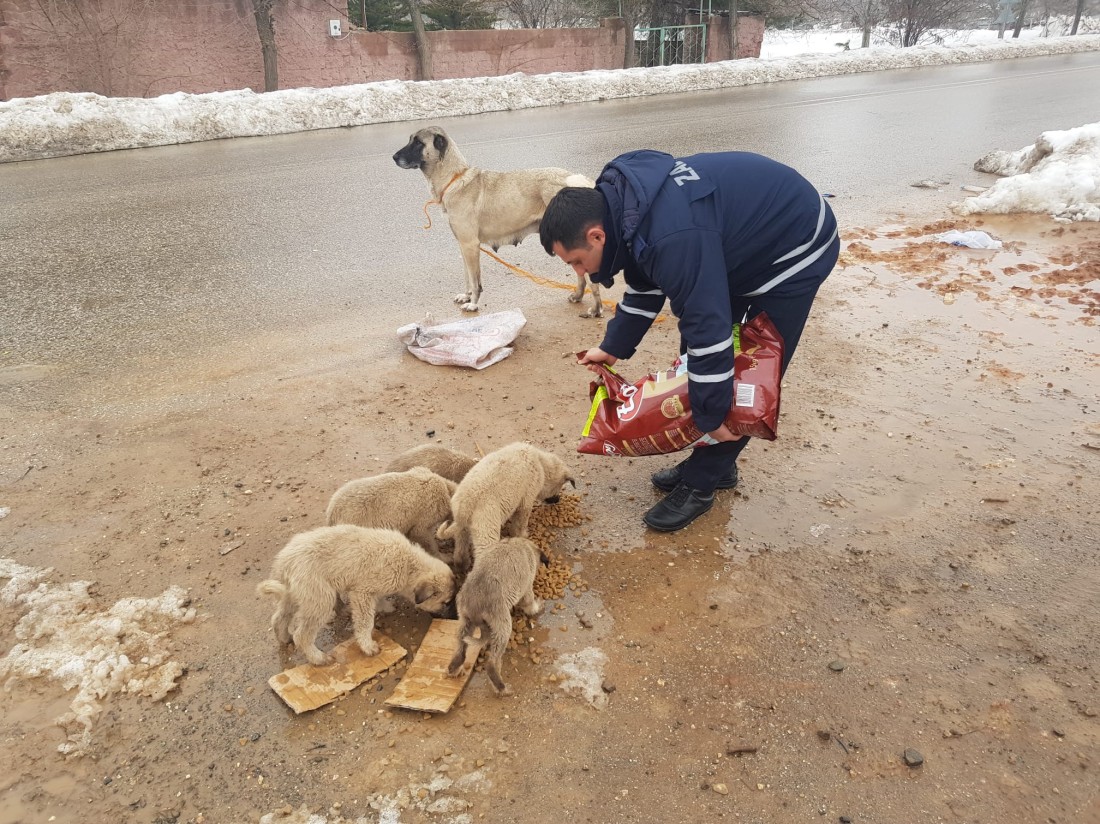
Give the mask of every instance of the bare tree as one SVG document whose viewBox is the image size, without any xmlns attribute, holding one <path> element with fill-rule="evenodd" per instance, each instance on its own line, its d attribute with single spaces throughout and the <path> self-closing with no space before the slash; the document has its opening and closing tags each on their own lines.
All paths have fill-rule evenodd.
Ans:
<svg viewBox="0 0 1100 824">
<path fill-rule="evenodd" d="M 1074 18 L 1070 34 L 1075 35 L 1077 34 L 1085 3 L 1085 0 L 1077 0 Z"/>
<path fill-rule="evenodd" d="M 592 12 L 579 3 L 572 0 L 503 0 L 499 4 L 500 14 L 524 29 L 574 27 L 591 20 Z"/>
<path fill-rule="evenodd" d="M 884 19 L 890 21 L 887 27 L 891 40 L 901 47 L 910 47 L 926 41 L 936 39 L 933 30 L 949 26 L 970 5 L 969 0 L 886 0 L 885 15 Z"/>
<path fill-rule="evenodd" d="M 1021 0 L 1020 3 L 1016 18 L 1012 37 L 1017 40 L 1020 35 L 1028 9 L 1029 4 L 1028 0 Z"/>
<path fill-rule="evenodd" d="M 739 4 L 738 0 L 730 0 L 729 11 L 729 33 L 730 59 L 734 60 L 738 59 L 738 47 L 739 47 L 737 26 L 739 9 Z"/>
<path fill-rule="evenodd" d="M 590 0 L 589 8 L 594 15 L 600 17 L 620 16 L 624 21 L 625 36 L 623 68 L 634 68 L 637 64 L 637 46 L 635 40 L 635 31 L 638 25 L 650 19 L 654 0 Z"/>
<path fill-rule="evenodd" d="M 277 45 L 275 39 L 275 23 L 273 11 L 273 7 L 276 0 L 252 0 L 255 19 L 261 46 L 263 63 L 265 92 L 277 91 L 279 87 L 278 74 L 278 62 Z"/>
<path fill-rule="evenodd" d="M 413 26 L 418 58 L 419 80 L 433 80 L 433 72 L 431 48 L 426 33 L 420 7 L 419 0 L 408 0 L 409 10 Z"/>
<path fill-rule="evenodd" d="M 861 48 L 868 48 L 871 44 L 871 35 L 875 27 L 883 21 L 886 15 L 886 10 L 882 0 L 846 0 L 845 7 L 848 11 L 852 20 L 862 29 Z"/>
</svg>

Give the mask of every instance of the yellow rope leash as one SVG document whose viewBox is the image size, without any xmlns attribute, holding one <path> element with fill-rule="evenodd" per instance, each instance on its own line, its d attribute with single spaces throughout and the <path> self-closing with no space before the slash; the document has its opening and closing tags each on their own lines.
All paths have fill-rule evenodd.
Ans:
<svg viewBox="0 0 1100 824">
<path fill-rule="evenodd" d="M 533 274 L 513 264 L 506 261 L 481 245 L 481 251 L 511 271 L 522 276 L 539 285 L 574 291 L 574 287 L 556 280 L 544 278 Z M 448 188 L 467 170 L 463 170 L 454 175 L 442 191 L 437 200 L 429 200 L 424 205 L 423 210 L 428 222 L 423 228 L 427 230 L 433 227 L 428 209 L 430 205 L 437 204 L 442 205 L 443 198 Z M 606 308 L 613 310 L 616 308 L 616 302 L 607 300 L 601 300 L 602 305 Z M 666 318 L 663 314 L 654 319 L 655 323 L 663 322 Z"/>
<path fill-rule="evenodd" d="M 455 174 L 446 185 L 441 192 L 438 198 L 434 200 L 430 199 L 423 205 L 423 211 L 428 222 L 423 228 L 427 230 L 432 228 L 432 223 L 430 215 L 428 211 L 428 206 L 435 204 L 443 206 L 443 198 L 450 186 L 464 174 L 467 169 L 463 169 Z"/>
<path fill-rule="evenodd" d="M 511 271 L 524 277 L 539 285 L 574 291 L 574 287 L 558 281 L 537 276 L 519 267 L 504 260 L 484 247 L 480 247 L 481 251 L 501 264 Z M 609 309 L 615 309 L 616 305 L 615 301 L 601 300 L 602 305 Z M 663 314 L 654 319 L 655 323 L 663 322 L 666 318 Z"/>
</svg>

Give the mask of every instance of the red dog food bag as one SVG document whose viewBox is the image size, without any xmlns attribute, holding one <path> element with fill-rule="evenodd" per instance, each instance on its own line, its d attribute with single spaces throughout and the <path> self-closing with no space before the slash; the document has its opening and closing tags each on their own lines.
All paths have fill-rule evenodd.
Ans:
<svg viewBox="0 0 1100 824">
<path fill-rule="evenodd" d="M 631 383 L 608 366 L 597 364 L 601 381 L 590 384 L 592 404 L 577 451 L 581 453 L 617 456 L 638 456 L 664 454 L 715 443 L 695 426 L 691 415 L 687 370 L 687 358 L 685 354 L 668 369 Z M 732 433 L 775 440 L 779 411 L 783 343 L 778 331 L 764 312 L 734 327 L 734 401 L 724 422 Z"/>
</svg>

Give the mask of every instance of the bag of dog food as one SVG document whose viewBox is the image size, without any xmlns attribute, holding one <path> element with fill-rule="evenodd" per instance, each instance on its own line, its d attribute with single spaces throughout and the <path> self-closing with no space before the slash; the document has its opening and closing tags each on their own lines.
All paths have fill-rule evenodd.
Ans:
<svg viewBox="0 0 1100 824">
<path fill-rule="evenodd" d="M 616 456 L 638 456 L 664 454 L 716 442 L 695 426 L 691 415 L 687 369 L 687 355 L 681 355 L 670 368 L 631 383 L 605 364 L 598 364 L 600 380 L 589 385 L 592 404 L 577 451 L 583 453 Z M 778 422 L 783 344 L 777 329 L 764 312 L 734 327 L 735 360 L 733 403 L 724 423 L 734 433 L 774 441 Z"/>
</svg>

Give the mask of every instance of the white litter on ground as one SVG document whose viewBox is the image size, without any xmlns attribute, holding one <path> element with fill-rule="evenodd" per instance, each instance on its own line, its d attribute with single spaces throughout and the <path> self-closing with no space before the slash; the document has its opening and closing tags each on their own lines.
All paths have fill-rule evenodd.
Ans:
<svg viewBox="0 0 1100 824">
<path fill-rule="evenodd" d="M 556 671 L 565 677 L 559 683 L 559 687 L 567 693 L 581 697 L 589 704 L 598 709 L 607 707 L 608 697 L 602 687 L 604 679 L 603 670 L 609 660 L 603 651 L 595 647 L 589 647 L 578 652 L 560 656 L 555 663 Z"/>
<path fill-rule="evenodd" d="M 991 152 L 975 162 L 975 170 L 1001 175 L 1001 179 L 976 197 L 968 198 L 955 208 L 959 214 L 992 213 L 1048 213 L 1061 222 L 1084 221 L 1100 221 L 1100 122 L 1066 130 L 1043 132 L 1035 143 L 1013 152 L 1000 150 Z"/>
<path fill-rule="evenodd" d="M 55 720 L 68 733 L 68 740 L 57 748 L 64 753 L 78 756 L 89 746 L 95 721 L 103 711 L 105 700 L 118 693 L 138 694 L 158 701 L 176 686 L 175 681 L 183 672 L 183 665 L 169 659 L 169 634 L 174 625 L 192 623 L 196 614 L 184 589 L 173 586 L 154 599 L 124 598 L 103 612 L 89 592 L 92 582 L 48 583 L 54 571 L 23 566 L 9 559 L 0 559 L 0 581 L 7 581 L 0 590 L 0 607 L 15 620 L 14 635 L 17 642 L 0 661 L 0 684 L 10 687 L 18 679 L 44 678 L 58 682 L 65 690 L 76 690 L 69 712 Z"/>
<path fill-rule="evenodd" d="M 933 235 L 938 240 L 956 246 L 978 249 L 1000 249 L 1004 245 L 1001 241 L 993 238 L 987 232 L 974 230 L 968 231 L 950 230 L 950 231 Z"/>
</svg>

